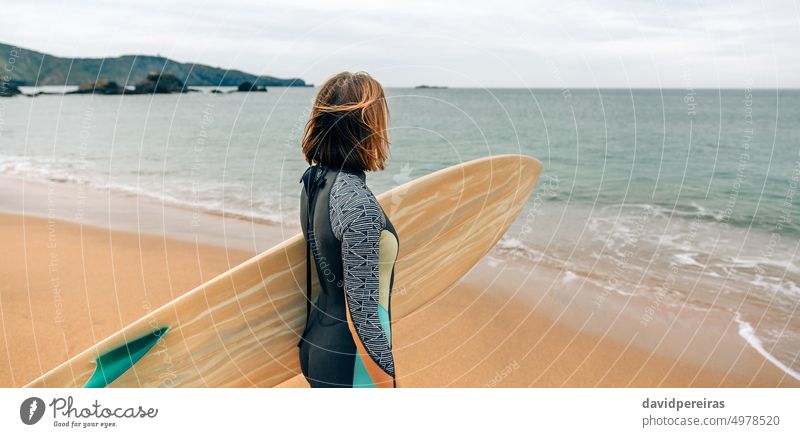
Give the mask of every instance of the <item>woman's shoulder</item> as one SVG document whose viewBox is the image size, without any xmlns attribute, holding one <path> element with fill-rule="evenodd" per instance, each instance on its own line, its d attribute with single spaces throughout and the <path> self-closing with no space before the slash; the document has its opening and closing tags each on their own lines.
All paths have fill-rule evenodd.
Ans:
<svg viewBox="0 0 800 437">
<path fill-rule="evenodd" d="M 363 225 L 379 225 L 382 229 L 385 225 L 385 216 L 381 207 L 374 195 L 368 187 L 362 175 L 346 172 L 338 172 L 330 193 L 330 213 L 331 223 L 336 237 L 340 239 L 343 230 L 349 227 Z"/>
</svg>

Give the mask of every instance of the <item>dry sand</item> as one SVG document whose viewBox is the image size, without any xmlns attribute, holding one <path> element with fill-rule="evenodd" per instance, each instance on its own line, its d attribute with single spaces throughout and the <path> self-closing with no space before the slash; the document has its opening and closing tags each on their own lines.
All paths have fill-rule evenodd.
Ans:
<svg viewBox="0 0 800 437">
<path fill-rule="evenodd" d="M 726 314 L 667 313 L 645 325 L 640 322 L 646 302 L 602 292 L 578 280 L 564 281 L 559 271 L 487 257 L 450 291 L 392 326 L 399 387 L 529 387 L 660 386 L 747 387 L 800 386 L 795 380 L 757 354 L 738 335 Z M 144 221 L 140 213 L 133 224 L 124 213 L 114 217 L 114 226 L 94 226 L 109 215 L 100 208 L 95 216 L 82 216 L 83 225 L 72 222 L 61 207 L 55 215 L 35 203 L 27 202 L 29 214 L 0 213 L 0 256 L 4 261 L 0 273 L 0 387 L 23 385 L 161 305 L 285 238 L 287 230 L 273 226 L 233 223 L 220 217 L 202 217 L 206 225 L 196 227 L 189 236 L 178 223 L 189 218 L 185 211 L 152 206 Z M 233 230 L 252 232 L 256 241 L 229 239 Z M 177 232 L 156 226 L 166 215 Z M 7 207 L 13 194 L 0 188 L 0 200 Z M 305 386 L 301 376 L 287 382 L 285 386 Z M 43 187 L 28 186 L 28 197 Z M 147 231 L 141 230 L 147 219 L 153 221 Z"/>
<path fill-rule="evenodd" d="M 546 296 L 546 280 L 525 278 L 528 273 L 500 271 L 483 261 L 455 287 L 441 298 L 393 325 L 398 386 L 405 387 L 754 387 L 799 386 L 797 382 L 758 354 L 730 329 L 722 334 L 700 327 L 700 334 L 694 342 L 687 342 L 687 331 L 699 329 L 691 322 L 668 329 L 653 324 L 650 332 L 645 332 L 623 316 L 610 318 L 583 310 L 574 300 L 567 306 L 560 303 L 561 297 Z M 302 375 L 279 385 L 291 388 L 308 386 Z M 555 294 L 564 291 L 559 281 L 552 281 Z M 629 304 L 626 311 L 638 314 L 637 305 Z M 560 319 L 554 315 L 553 307 L 562 309 Z M 720 324 L 720 320 L 706 320 L 705 324 Z M 660 344 L 647 336 L 659 337 Z M 711 343 L 721 345 L 712 351 Z M 610 319 L 616 319 L 616 328 Z"/>
<path fill-rule="evenodd" d="M 146 235 L 142 235 L 34 217 L 0 214 L 1 247 L 0 256 L 4 261 L 0 273 L 0 317 L 3 338 L 0 352 L 0 386 L 22 386 L 125 326 L 201 283 L 249 258 L 251 253 Z"/>
</svg>

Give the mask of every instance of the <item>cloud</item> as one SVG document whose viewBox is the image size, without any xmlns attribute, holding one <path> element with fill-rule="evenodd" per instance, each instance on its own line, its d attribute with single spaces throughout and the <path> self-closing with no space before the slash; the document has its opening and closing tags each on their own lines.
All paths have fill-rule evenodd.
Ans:
<svg viewBox="0 0 800 437">
<path fill-rule="evenodd" d="M 107 56 L 132 53 L 161 54 L 182 61 L 192 61 L 281 76 L 299 76 L 317 84 L 336 71 L 366 69 L 390 86 L 409 86 L 423 83 L 455 86 L 554 87 L 684 87 L 689 77 L 693 87 L 800 87 L 800 65 L 797 47 L 800 35 L 800 12 L 792 1 L 777 2 L 645 1 L 624 0 L 539 2 L 500 0 L 478 2 L 449 0 L 436 2 L 314 1 L 299 3 L 240 0 L 163 2 L 155 0 L 111 3 L 91 0 L 76 8 L 65 2 L 49 0 L 35 4 L 20 1 L 6 6 L 0 21 L 4 41 L 62 56 Z"/>
</svg>

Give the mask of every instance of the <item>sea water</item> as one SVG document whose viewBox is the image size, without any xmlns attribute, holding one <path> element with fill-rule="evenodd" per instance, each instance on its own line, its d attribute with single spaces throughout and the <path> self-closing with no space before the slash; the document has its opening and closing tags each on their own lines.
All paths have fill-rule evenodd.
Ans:
<svg viewBox="0 0 800 437">
<path fill-rule="evenodd" d="M 371 188 L 378 193 L 438 169 L 479 157 L 507 153 L 522 153 L 538 157 L 545 165 L 537 190 L 516 222 L 493 254 L 562 270 L 564 281 L 588 280 L 615 293 L 651 297 L 657 311 L 730 311 L 744 339 L 793 377 L 800 379 L 800 316 L 797 311 L 800 300 L 800 199 L 800 90 L 459 89 L 387 89 L 390 112 L 391 159 L 385 171 L 367 176 Z M 179 95 L 135 96 L 50 95 L 0 99 L 0 173 L 63 183 L 85 184 L 157 198 L 168 203 L 228 212 L 259 220 L 297 225 L 300 175 L 305 166 L 298 146 L 316 89 L 275 87 L 267 93 L 210 94 L 209 90 Z"/>
</svg>

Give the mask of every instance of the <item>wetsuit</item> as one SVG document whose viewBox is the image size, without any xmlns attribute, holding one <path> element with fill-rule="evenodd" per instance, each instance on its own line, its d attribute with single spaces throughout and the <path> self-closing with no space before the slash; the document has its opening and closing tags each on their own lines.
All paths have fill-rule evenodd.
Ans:
<svg viewBox="0 0 800 437">
<path fill-rule="evenodd" d="M 302 230 L 307 242 L 309 266 L 315 265 L 320 288 L 316 301 L 308 306 L 306 326 L 299 342 L 302 373 L 312 387 L 395 387 L 395 370 L 391 339 L 391 316 L 390 305 L 395 263 L 399 247 L 397 235 L 390 221 L 366 184 L 365 173 L 333 169 L 318 165 L 309 167 L 302 177 L 301 218 Z"/>
</svg>

